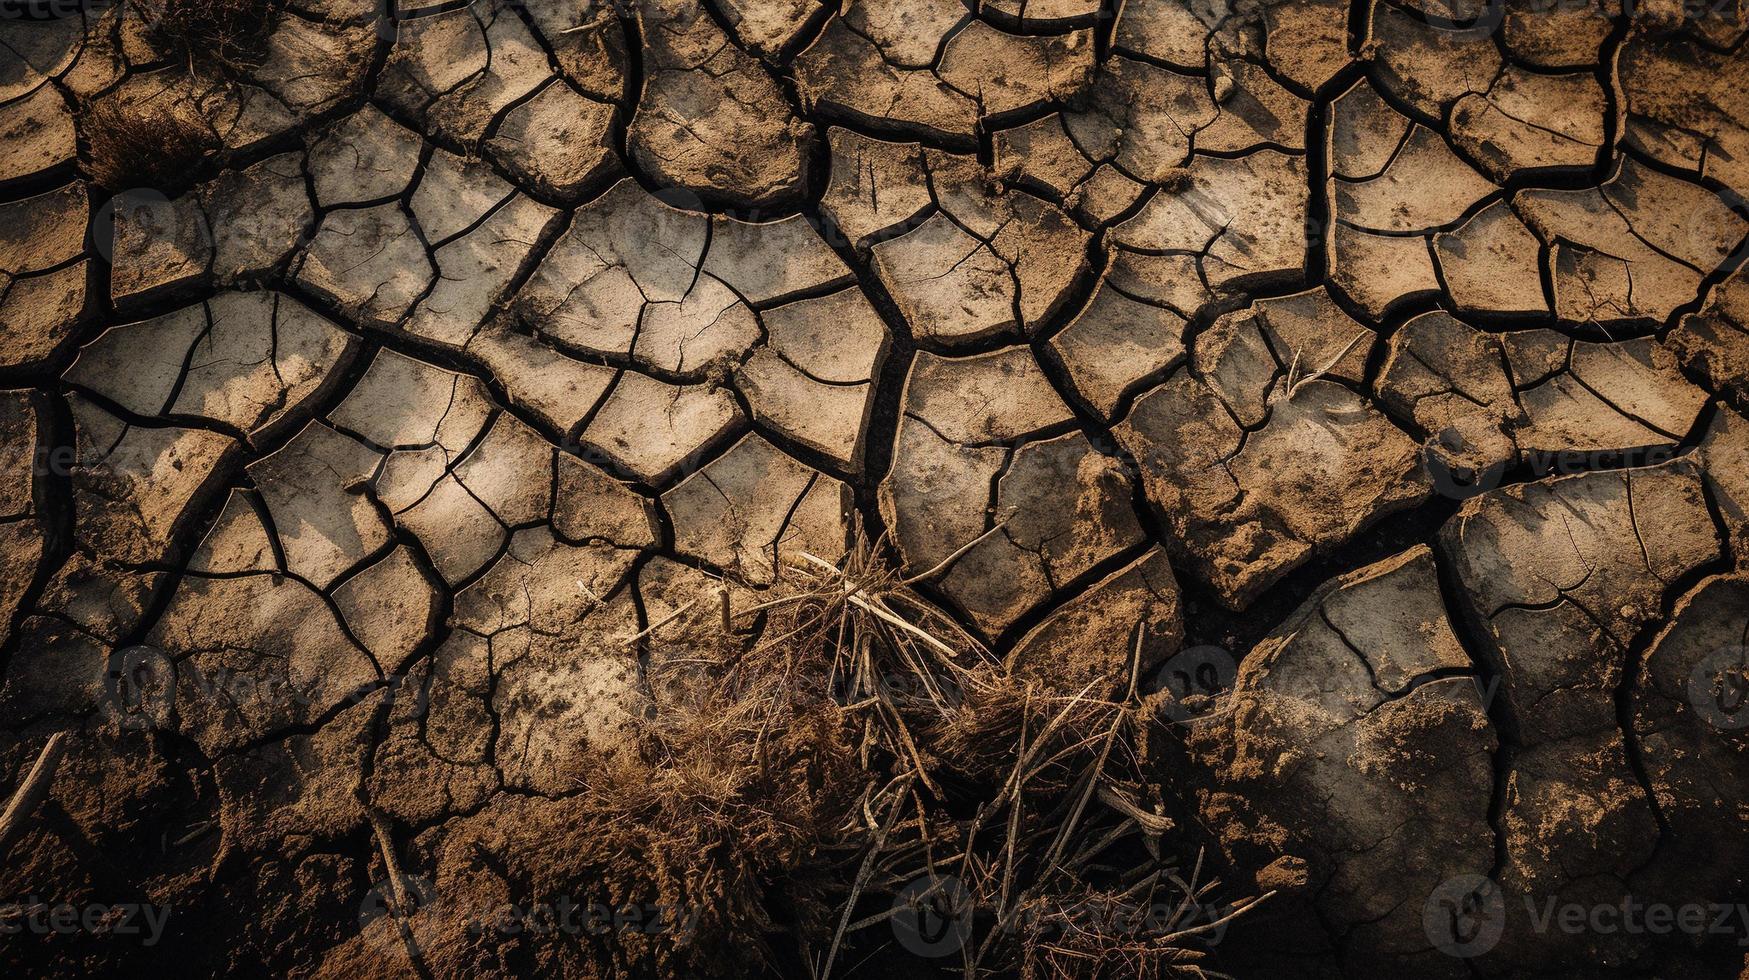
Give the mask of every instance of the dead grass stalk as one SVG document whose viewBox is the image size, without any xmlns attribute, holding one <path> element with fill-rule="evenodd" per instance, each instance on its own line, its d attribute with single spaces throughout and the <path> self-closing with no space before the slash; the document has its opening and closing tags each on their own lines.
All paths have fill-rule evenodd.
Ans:
<svg viewBox="0 0 1749 980">
<path fill-rule="evenodd" d="M 1044 978 L 1097 975 L 1204 976 L 1205 939 L 1254 903 L 1215 910 L 1219 883 L 1177 868 L 1161 791 L 1146 776 L 1157 711 L 1138 688 L 1139 636 L 1125 678 L 1102 678 L 1074 692 L 1019 679 L 948 615 L 881 559 L 881 543 L 858 540 L 841 562 L 797 553 L 769 597 L 734 610 L 724 589 L 717 607 L 647 629 L 637 642 L 659 646 L 690 630 L 708 630 L 713 636 L 649 678 L 658 696 L 636 761 L 591 777 L 584 797 L 603 853 L 617 856 L 604 871 L 624 888 L 709 913 L 696 941 L 716 958 L 706 963 L 676 947 L 645 951 L 669 966 L 722 967 L 724 946 L 739 946 L 748 962 L 771 962 L 763 938 L 786 932 L 821 980 L 895 939 L 895 920 L 927 910 L 964 930 L 958 964 L 968 978 L 1004 972 Z"/>
</svg>

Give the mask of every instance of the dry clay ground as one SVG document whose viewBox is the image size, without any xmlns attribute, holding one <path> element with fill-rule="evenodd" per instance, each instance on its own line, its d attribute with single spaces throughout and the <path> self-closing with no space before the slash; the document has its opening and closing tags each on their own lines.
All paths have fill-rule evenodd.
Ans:
<svg viewBox="0 0 1749 980">
<path fill-rule="evenodd" d="M 859 529 L 1009 663 L 1080 689 L 1074 663 L 1125 658 L 1140 625 L 1149 686 L 1216 690 L 1155 775 L 1190 847 L 1206 845 L 1236 894 L 1278 893 L 1218 942 L 1214 964 L 1238 975 L 1736 975 L 1749 932 L 1538 927 L 1526 908 L 1741 902 L 1749 860 L 1749 745 L 1736 708 L 1749 629 L 1749 277 L 1735 261 L 1749 231 L 1749 29 L 1731 4 L 1426 0 L 844 0 L 420 2 L 288 0 L 246 71 L 213 73 L 123 8 L 77 5 L 0 24 L 0 623 L 0 785 L 11 793 L 53 732 L 69 732 L 65 757 L 3 858 L 0 899 L 30 904 L 149 903 L 172 910 L 160 943 L 85 926 L 0 934 L 10 976 L 136 970 L 452 976 L 483 967 L 449 947 L 402 948 L 389 918 L 362 915 L 392 853 L 440 909 L 514 900 L 561 877 L 578 777 L 647 706 L 662 631 L 711 612 L 720 577 L 757 591 L 799 551 L 835 559 Z M 199 131 L 205 162 L 140 179 L 101 164 L 131 120 Z M 540 942 L 520 937 L 498 967 L 565 971 Z"/>
</svg>

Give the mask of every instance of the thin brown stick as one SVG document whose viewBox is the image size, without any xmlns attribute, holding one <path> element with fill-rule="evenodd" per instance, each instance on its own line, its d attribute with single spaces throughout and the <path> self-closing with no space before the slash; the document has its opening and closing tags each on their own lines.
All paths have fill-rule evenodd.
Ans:
<svg viewBox="0 0 1749 980">
<path fill-rule="evenodd" d="M 903 587 L 908 587 L 931 579 L 942 572 L 982 542 L 1005 527 L 1006 521 L 998 523 L 949 555 L 930 569 L 902 580 L 899 584 Z"/>
<path fill-rule="evenodd" d="M 677 620 L 701 601 L 701 597 L 688 601 L 662 620 L 637 633 L 622 639 L 621 644 L 630 645 L 650 635 Z"/>
<path fill-rule="evenodd" d="M 857 900 L 867 883 L 875 861 L 879 855 L 898 815 L 902 812 L 903 793 L 902 789 L 894 798 L 892 810 L 882 823 L 862 862 L 849 897 L 846 902 L 825 961 L 819 974 L 820 980 L 828 980 L 840 944 L 850 925 L 849 920 Z"/>
<path fill-rule="evenodd" d="M 67 748 L 70 734 L 63 731 L 54 733 L 47 741 L 30 770 L 18 787 L 4 813 L 0 815 L 0 857 L 4 856 L 15 837 L 21 833 L 29 816 L 47 795 L 57 767 Z"/>
</svg>

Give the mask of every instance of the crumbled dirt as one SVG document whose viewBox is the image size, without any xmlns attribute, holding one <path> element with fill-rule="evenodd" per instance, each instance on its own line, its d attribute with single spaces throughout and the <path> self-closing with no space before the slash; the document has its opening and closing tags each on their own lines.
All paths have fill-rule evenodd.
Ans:
<svg viewBox="0 0 1749 980">
<path fill-rule="evenodd" d="M 1740 714 L 1749 619 L 1749 21 L 1739 4 L 1381 0 L 528 0 L 122 0 L 0 17 L 0 804 L 0 965 L 9 975 L 582 976 L 1737 976 L 1749 938 L 1749 713 Z M 1606 928 L 1607 912 L 1655 906 L 1704 927 Z M 564 901 L 581 920 L 548 929 L 526 915 Z"/>
</svg>

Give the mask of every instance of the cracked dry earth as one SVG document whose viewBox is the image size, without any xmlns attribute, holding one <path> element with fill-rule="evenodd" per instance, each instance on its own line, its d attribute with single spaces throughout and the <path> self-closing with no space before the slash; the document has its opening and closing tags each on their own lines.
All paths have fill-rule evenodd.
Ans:
<svg viewBox="0 0 1749 980">
<path fill-rule="evenodd" d="M 175 62 L 125 5 L 0 23 L 0 628 L 0 783 L 10 795 L 53 732 L 71 733 L 49 791 L 2 858 L 0 899 L 159 904 L 174 910 L 158 945 L 111 935 L 0 935 L 12 976 L 170 968 L 193 973 L 467 976 L 480 965 L 440 943 L 413 957 L 360 909 L 390 850 L 445 903 L 494 903 L 563 878 L 567 806 L 583 772 L 648 704 L 647 647 L 620 643 L 732 581 L 769 587 L 792 551 L 836 558 L 859 529 L 913 573 L 947 562 L 924 591 L 997 653 L 1078 690 L 1065 648 L 1096 643 L 1120 659 L 1140 618 L 1169 619 L 1175 644 L 1229 651 L 1237 675 L 1154 776 L 1235 893 L 1278 893 L 1224 936 L 1211 962 L 1236 976 L 1736 976 L 1744 936 L 1538 931 L 1520 910 L 1549 903 L 1736 903 L 1749 899 L 1749 739 L 1720 711 L 1749 645 L 1749 278 L 1737 261 L 1749 229 L 1749 25 L 1730 4 L 1340 0 L 705 0 L 526 0 L 293 0 L 274 7 L 263 58 L 241 79 L 212 80 Z M 218 153 L 163 193 L 96 182 L 90 107 L 200 121 Z M 1499 942 L 1465 960 L 1436 948 L 1426 911 L 1442 882 L 1467 873 L 1496 881 L 1508 909 Z M 116 651 L 173 663 L 181 688 L 169 701 L 119 704 Z M 525 937 L 498 968 L 568 972 L 567 960 Z M 1170 686 L 1175 645 L 1147 649 L 1148 684 Z"/>
</svg>

